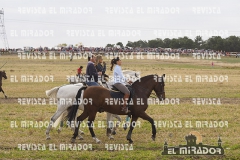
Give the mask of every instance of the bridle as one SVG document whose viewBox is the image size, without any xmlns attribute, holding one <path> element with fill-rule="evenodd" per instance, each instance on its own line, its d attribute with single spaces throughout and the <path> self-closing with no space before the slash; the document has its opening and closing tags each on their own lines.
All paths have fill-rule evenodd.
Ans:
<svg viewBox="0 0 240 160">
<path fill-rule="evenodd" d="M 156 92 L 156 94 L 152 93 L 150 94 L 154 94 L 157 98 L 157 95 L 161 95 L 165 94 L 165 90 L 164 89 L 162 91 Z M 158 86 L 160 84 L 159 82 Z M 161 83 L 163 83 L 162 81 Z M 164 85 L 165 87 L 165 84 Z"/>
</svg>

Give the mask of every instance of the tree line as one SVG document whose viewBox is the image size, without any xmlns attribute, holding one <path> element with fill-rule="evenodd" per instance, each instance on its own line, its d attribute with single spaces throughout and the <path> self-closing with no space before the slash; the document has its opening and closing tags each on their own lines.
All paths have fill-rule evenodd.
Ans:
<svg viewBox="0 0 240 160">
<path fill-rule="evenodd" d="M 205 49 L 205 50 L 209 49 L 218 51 L 235 52 L 240 52 L 240 37 L 234 36 L 230 36 L 226 38 L 223 38 L 219 36 L 215 36 L 211 37 L 206 40 L 203 40 L 201 36 L 196 36 L 193 40 L 189 38 L 186 36 L 182 37 L 169 39 L 171 38 L 167 38 L 163 39 L 158 38 L 146 41 L 147 40 L 129 41 L 128 42 L 125 47 L 130 47 L 137 48 L 135 47 L 144 48 L 148 48 L 146 47 L 155 48 L 159 48 L 157 47 L 166 48 L 172 48 L 176 49 L 180 48 L 185 49 L 194 49 L 196 48 L 200 50 L 201 49 Z M 123 42 L 119 42 L 115 44 L 118 45 L 122 47 L 124 47 Z M 116 45 L 114 44 L 107 44 L 106 47 L 113 47 Z"/>
</svg>

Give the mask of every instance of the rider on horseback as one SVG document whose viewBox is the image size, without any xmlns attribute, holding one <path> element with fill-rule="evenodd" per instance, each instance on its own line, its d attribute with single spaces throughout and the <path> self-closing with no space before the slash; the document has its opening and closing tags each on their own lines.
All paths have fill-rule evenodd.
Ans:
<svg viewBox="0 0 240 160">
<path fill-rule="evenodd" d="M 103 60 L 102 55 L 97 55 L 96 57 L 96 61 L 95 65 L 97 72 L 102 72 L 101 80 L 102 82 L 106 82 L 107 78 L 106 80 L 105 77 L 109 77 L 109 76 L 105 74 L 106 70 L 106 64 Z"/>
<path fill-rule="evenodd" d="M 117 58 L 112 59 L 111 62 L 111 69 L 110 67 L 111 71 L 112 71 L 114 64 L 116 65 L 114 69 L 114 83 L 113 85 L 120 91 L 125 94 L 124 97 L 124 104 L 122 108 L 122 111 L 126 111 L 124 112 L 128 113 L 127 102 L 128 99 L 130 95 L 130 91 L 128 89 L 124 84 L 124 81 L 125 83 L 127 79 L 124 76 L 122 72 L 121 65 L 122 63 L 118 56 Z M 133 82 L 131 81 L 127 82 L 131 84 Z"/>
<path fill-rule="evenodd" d="M 88 86 L 99 86 L 98 82 L 97 84 L 98 80 L 98 75 L 102 75 L 102 72 L 97 72 L 96 67 L 95 69 L 94 63 L 96 62 L 96 58 L 95 55 L 94 55 L 90 53 L 88 59 L 88 64 L 86 70 L 86 77 L 87 75 L 86 80 L 87 80 L 86 83 Z"/>
</svg>

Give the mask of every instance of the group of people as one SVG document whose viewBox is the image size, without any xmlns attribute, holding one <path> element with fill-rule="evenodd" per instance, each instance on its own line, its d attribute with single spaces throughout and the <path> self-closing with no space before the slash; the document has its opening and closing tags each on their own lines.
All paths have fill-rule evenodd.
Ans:
<svg viewBox="0 0 240 160">
<path fill-rule="evenodd" d="M 104 78 L 108 77 L 109 76 L 105 74 L 106 70 L 106 64 L 103 60 L 102 56 L 100 55 L 95 56 L 94 54 L 89 54 L 88 58 L 88 62 L 86 70 L 86 84 L 89 86 L 99 86 L 98 81 L 99 81 L 99 77 Z M 130 95 L 130 91 L 128 89 L 125 85 L 125 83 L 127 80 L 124 76 L 121 69 L 122 61 L 121 61 L 118 56 L 117 58 L 113 58 L 111 61 L 111 66 L 110 70 L 112 71 L 113 70 L 113 74 L 114 84 L 113 84 L 117 89 L 123 93 L 124 93 L 124 104 L 121 110 L 127 113 L 128 113 L 127 101 Z M 81 67 L 78 70 L 78 74 L 80 77 L 81 71 L 82 73 L 83 66 L 79 66 Z M 131 82 L 133 81 L 128 81 L 129 84 L 133 83 Z M 114 66 L 114 71 L 113 68 Z"/>
</svg>

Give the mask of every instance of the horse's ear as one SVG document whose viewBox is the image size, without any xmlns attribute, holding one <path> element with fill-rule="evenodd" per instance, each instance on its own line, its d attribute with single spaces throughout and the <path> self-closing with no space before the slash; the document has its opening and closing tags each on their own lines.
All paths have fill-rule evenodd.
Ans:
<svg viewBox="0 0 240 160">
<path fill-rule="evenodd" d="M 162 82 L 164 83 L 165 74 L 163 74 L 162 77 Z"/>
</svg>

